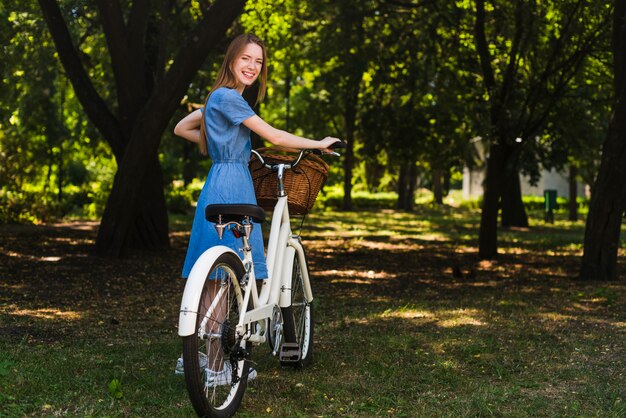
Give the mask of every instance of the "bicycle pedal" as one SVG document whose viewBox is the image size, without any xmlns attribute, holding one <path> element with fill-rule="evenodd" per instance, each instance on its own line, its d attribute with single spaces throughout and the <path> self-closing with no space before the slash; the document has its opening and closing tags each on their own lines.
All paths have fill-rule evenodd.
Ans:
<svg viewBox="0 0 626 418">
<path fill-rule="evenodd" d="M 280 352 L 279 357 L 281 362 L 296 362 L 300 361 L 301 357 L 301 351 L 300 347 L 298 343 L 283 342 Z"/>
</svg>

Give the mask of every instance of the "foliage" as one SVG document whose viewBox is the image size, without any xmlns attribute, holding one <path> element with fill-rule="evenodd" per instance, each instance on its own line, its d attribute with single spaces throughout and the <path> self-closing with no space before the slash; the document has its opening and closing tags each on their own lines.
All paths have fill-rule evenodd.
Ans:
<svg viewBox="0 0 626 418">
<path fill-rule="evenodd" d="M 102 214 L 103 204 L 109 191 L 115 166 L 109 149 L 101 141 L 97 133 L 88 123 L 80 106 L 55 57 L 55 51 L 35 2 L 11 2 L 2 7 L 0 15 L 9 37 L 4 47 L 5 57 L 2 68 L 4 85 L 0 94 L 0 204 L 0 222 L 31 222 L 51 220 L 72 214 L 95 218 Z M 89 48 L 98 48 L 95 40 Z M 52 65 L 43 66 L 42 61 Z"/>
<path fill-rule="evenodd" d="M 203 184 L 201 181 L 196 179 L 191 183 L 187 185 L 181 184 L 183 182 L 173 182 L 166 191 L 168 211 L 173 214 L 189 214 L 191 209 L 197 201 L 201 191 Z"/>
<path fill-rule="evenodd" d="M 366 190 L 393 191 L 396 184 L 398 163 L 409 154 L 426 161 L 426 166 L 456 166 L 469 156 L 467 140 L 476 132 L 474 114 L 463 111 L 476 96 L 473 58 L 463 49 L 472 48 L 465 35 L 458 27 L 471 24 L 463 20 L 464 10 L 457 5 L 443 7 L 362 3 L 364 43 L 359 53 L 348 51 L 352 58 L 366 59 L 360 90 L 361 107 L 358 128 L 360 164 L 355 167 L 356 190 L 363 186 Z M 110 152 L 87 121 L 53 57 L 54 51 L 34 1 L 3 5 L 3 24 L 12 36 L 5 50 L 7 58 L 3 64 L 3 82 L 14 87 L 3 89 L 3 122 L 0 129 L 3 164 L 0 169 L 3 187 L 4 220 L 46 219 L 85 210 L 88 216 L 99 216 L 110 186 L 110 174 L 102 187 L 94 187 L 93 181 L 69 173 L 82 170 L 91 173 L 87 167 L 108 167 L 107 172 L 115 171 Z M 242 29 L 256 32 L 266 40 L 270 56 L 270 82 L 268 98 L 259 112 L 271 123 L 307 136 L 340 135 L 341 122 L 327 116 L 343 114 L 336 99 L 342 95 L 338 77 L 346 68 L 341 33 L 333 30 L 339 5 L 322 1 L 310 3 L 266 0 L 249 4 L 241 20 Z M 182 178 L 187 183 L 194 177 L 202 178 L 208 167 L 191 147 L 173 136 L 170 128 L 164 136 L 160 153 L 167 185 Z M 605 117 L 579 118 L 571 109 L 589 99 L 596 103 L 604 99 L 600 89 L 583 89 L 560 109 L 567 110 L 551 124 L 550 136 L 573 144 L 582 137 L 574 122 L 595 121 L 590 133 L 602 132 L 606 126 L 597 126 Z M 93 60 L 103 58 L 104 39 L 93 36 L 83 38 L 83 47 L 92 57 L 91 75 L 104 92 L 112 92 L 108 62 Z M 220 58 L 211 56 L 190 87 L 187 100 L 173 120 L 177 120 L 192 108 L 191 103 L 202 103 Z M 599 78 L 607 79 L 603 66 L 607 60 L 596 54 L 594 64 L 586 66 L 579 79 L 582 86 L 594 85 Z M 51 101 L 48 110 L 61 104 L 62 112 L 42 113 L 40 117 L 31 117 L 33 110 L 39 112 L 47 107 L 32 106 L 43 99 Z M 88 29 L 92 18 L 87 9 L 77 9 L 77 22 Z M 42 201 L 53 210 L 39 210 L 31 203 L 46 194 Z M 590 141 L 580 140 L 580 147 L 586 147 L 579 155 L 590 156 Z M 25 182 L 35 185 L 30 193 L 17 193 Z M 46 170 L 28 168 L 29 161 L 38 161 Z M 334 170 L 338 174 L 330 179 L 333 184 L 341 181 L 342 171 Z M 52 67 L 42 68 L 38 62 L 55 62 Z M 584 108 L 598 112 L 599 106 L 589 105 Z M 101 179 L 99 172 L 90 176 Z"/>
<path fill-rule="evenodd" d="M 342 160 L 333 160 L 328 186 L 341 185 L 348 174 L 357 207 L 381 204 L 391 208 L 394 194 L 368 202 L 361 192 L 394 193 L 400 201 L 404 186 L 436 188 L 438 176 L 459 176 L 461 166 L 477 164 L 488 155 L 475 144 L 493 141 L 489 98 L 502 98 L 501 135 L 508 141 L 523 138 L 513 165 L 535 179 L 542 168 L 573 166 L 588 184 L 596 177 L 601 143 L 606 136 L 612 94 L 612 63 L 608 19 L 613 6 L 600 2 L 486 2 L 486 39 L 489 61 L 502 95 L 486 90 L 474 37 L 476 3 L 472 1 L 442 2 L 394 1 L 264 0 L 247 3 L 245 11 L 227 37 L 243 31 L 257 32 L 268 44 L 270 77 L 267 100 L 259 107 L 260 115 L 276 127 L 314 138 L 333 135 L 351 139 L 355 149 Z M 118 168 L 110 146 L 86 117 L 60 65 L 36 1 L 7 0 L 0 5 L 0 27 L 3 41 L 2 84 L 0 91 L 0 222 L 43 222 L 65 217 L 101 217 Z M 172 135 L 173 124 L 204 101 L 227 42 L 226 38 L 211 52 L 188 87 L 187 94 L 163 134 L 158 151 L 168 206 L 174 212 L 185 213 L 194 199 L 188 185 L 205 177 L 211 162 L 200 158 L 193 146 Z M 93 3 L 61 0 L 60 4 L 86 73 L 112 114 L 123 112 L 105 34 Z M 172 22 L 153 61 L 152 82 L 161 81 L 185 35 L 202 16 L 205 2 L 173 1 L 152 15 L 155 33 L 163 22 Z M 123 2 L 123 16 L 128 15 L 132 2 Z M 341 195 L 333 193 L 328 205 L 336 205 Z"/>
</svg>

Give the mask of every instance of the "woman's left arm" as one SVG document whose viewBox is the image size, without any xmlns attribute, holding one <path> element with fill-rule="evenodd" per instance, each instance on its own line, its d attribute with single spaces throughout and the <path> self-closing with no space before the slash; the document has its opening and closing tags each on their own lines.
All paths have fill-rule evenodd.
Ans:
<svg viewBox="0 0 626 418">
<path fill-rule="evenodd" d="M 278 146 L 297 149 L 320 149 L 328 151 L 327 147 L 340 140 L 332 137 L 327 137 L 321 140 L 313 140 L 297 136 L 285 131 L 273 127 L 258 116 L 255 115 L 243 121 L 244 125 L 273 144 Z"/>
</svg>

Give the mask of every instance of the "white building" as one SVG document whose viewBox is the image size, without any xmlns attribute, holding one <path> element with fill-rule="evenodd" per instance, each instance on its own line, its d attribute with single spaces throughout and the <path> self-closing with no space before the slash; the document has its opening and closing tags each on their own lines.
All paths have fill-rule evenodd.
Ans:
<svg viewBox="0 0 626 418">
<path fill-rule="evenodd" d="M 475 137 L 471 142 L 473 150 L 474 160 L 479 164 L 471 169 L 466 166 L 463 172 L 463 182 L 462 195 L 464 199 L 470 199 L 477 198 L 483 195 L 483 183 L 485 175 L 486 166 L 485 162 L 486 158 L 485 145 L 480 137 Z M 520 179 L 521 192 L 523 196 L 544 196 L 544 190 L 557 190 L 557 197 L 565 197 L 569 198 L 569 178 L 567 170 L 560 172 L 553 169 L 549 170 L 541 169 L 540 178 L 536 185 L 530 185 L 529 177 L 521 176 Z M 589 197 L 589 192 L 587 187 L 582 183 L 578 182 L 577 187 L 577 197 Z M 521 138 L 517 138 L 517 142 L 521 142 Z"/>
<path fill-rule="evenodd" d="M 569 182 L 567 172 L 558 172 L 555 170 L 541 170 L 541 176 L 536 186 L 531 185 L 528 177 L 521 176 L 520 180 L 522 195 L 540 196 L 544 196 L 544 190 L 552 189 L 557 191 L 557 196 L 562 197 L 569 197 Z M 485 173 L 485 168 L 480 168 L 470 169 L 465 166 L 463 174 L 463 183 L 462 194 L 464 199 L 470 199 L 479 197 L 483 195 L 483 184 Z M 587 195 L 587 191 L 585 185 L 579 182 L 577 185 L 577 196 L 582 197 Z"/>
</svg>

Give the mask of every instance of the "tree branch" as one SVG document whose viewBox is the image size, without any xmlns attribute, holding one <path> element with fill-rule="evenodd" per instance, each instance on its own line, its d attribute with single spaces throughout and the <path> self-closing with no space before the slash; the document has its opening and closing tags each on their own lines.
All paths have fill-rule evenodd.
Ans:
<svg viewBox="0 0 626 418">
<path fill-rule="evenodd" d="M 125 138 L 122 132 L 118 121 L 94 87 L 88 75 L 83 67 L 77 50 L 74 46 L 69 32 L 58 5 L 55 0 L 38 0 L 41 10 L 54 42 L 61 62 L 69 79 L 72 84 L 77 97 L 90 119 L 109 144 L 118 162 L 120 161 L 124 150 Z"/>
<path fill-rule="evenodd" d="M 135 0 L 133 3 L 127 25 L 128 43 L 129 43 L 131 66 L 136 69 L 138 79 L 140 76 L 143 80 L 141 87 L 145 94 L 147 94 L 147 84 L 145 79 L 146 75 L 145 66 L 145 53 L 146 49 L 145 44 L 147 36 L 146 35 L 150 14 L 149 0 Z"/>
<path fill-rule="evenodd" d="M 491 65 L 491 56 L 489 52 L 485 31 L 485 7 L 484 0 L 475 0 L 476 10 L 476 17 L 474 29 L 475 42 L 478 55 L 483 76 L 484 84 L 489 96 L 491 125 L 495 127 L 500 124 L 501 104 L 495 102 L 496 96 L 495 92 L 496 88 L 496 83 L 493 69 Z"/>
<path fill-rule="evenodd" d="M 131 45 L 141 47 L 144 41 L 130 40 L 128 34 L 119 0 L 97 0 L 101 20 L 111 59 L 111 64 L 115 80 L 121 126 L 128 136 L 134 120 L 142 102 L 146 99 L 143 80 L 143 51 L 131 49 Z M 134 6 L 135 14 L 133 21 L 141 23 L 141 19 L 137 15 L 137 6 Z M 135 28 L 129 32 L 137 35 Z M 139 37 L 143 39 L 143 33 Z"/>
<path fill-rule="evenodd" d="M 523 10 L 523 5 L 521 1 L 517 0 L 514 16 L 515 18 L 515 32 L 511 47 L 509 54 L 509 61 L 503 77 L 502 87 L 500 91 L 500 103 L 506 103 L 508 100 L 509 93 L 517 74 L 517 69 L 519 61 L 519 53 L 521 41 L 524 33 Z"/>
<path fill-rule="evenodd" d="M 622 90 L 626 73 L 626 53 L 624 52 L 626 47 L 626 0 L 616 0 L 613 16 L 613 22 L 612 43 L 614 59 L 615 91 L 618 95 Z"/>
</svg>

